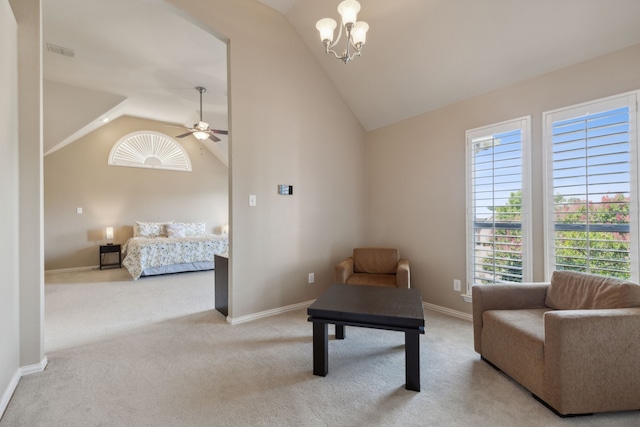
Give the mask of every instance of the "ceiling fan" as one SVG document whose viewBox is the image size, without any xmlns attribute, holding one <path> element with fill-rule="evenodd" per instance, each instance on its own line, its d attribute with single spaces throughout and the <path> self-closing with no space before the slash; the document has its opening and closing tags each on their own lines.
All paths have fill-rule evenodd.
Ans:
<svg viewBox="0 0 640 427">
<path fill-rule="evenodd" d="M 191 135 L 195 136 L 198 140 L 203 141 L 208 138 L 216 142 L 220 141 L 220 139 L 214 135 L 216 134 L 227 135 L 229 131 L 223 130 L 211 129 L 208 124 L 202 120 L 202 94 L 206 92 L 206 88 L 202 87 L 198 87 L 194 88 L 200 93 L 200 120 L 198 123 L 194 124 L 192 128 L 185 128 L 190 130 L 189 132 L 176 136 L 176 138 L 183 138 L 187 136 Z"/>
</svg>

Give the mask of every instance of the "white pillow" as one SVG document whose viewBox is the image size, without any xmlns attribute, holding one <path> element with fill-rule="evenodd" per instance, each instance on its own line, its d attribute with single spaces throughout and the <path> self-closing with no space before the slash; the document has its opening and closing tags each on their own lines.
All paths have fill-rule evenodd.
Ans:
<svg viewBox="0 0 640 427">
<path fill-rule="evenodd" d="M 199 236 L 207 234 L 206 231 L 206 223 L 202 222 L 198 223 L 176 223 L 181 225 L 183 229 L 185 237 Z"/>
<path fill-rule="evenodd" d="M 134 226 L 134 237 L 147 237 L 151 238 L 162 237 L 167 237 L 167 225 L 173 223 L 173 221 L 161 222 L 144 222 L 136 221 L 136 224 Z"/>
<path fill-rule="evenodd" d="M 170 238 L 175 237 L 186 237 L 186 233 L 185 228 L 183 223 L 170 223 L 172 224 L 167 224 L 166 228 L 167 232 L 167 236 Z"/>
</svg>

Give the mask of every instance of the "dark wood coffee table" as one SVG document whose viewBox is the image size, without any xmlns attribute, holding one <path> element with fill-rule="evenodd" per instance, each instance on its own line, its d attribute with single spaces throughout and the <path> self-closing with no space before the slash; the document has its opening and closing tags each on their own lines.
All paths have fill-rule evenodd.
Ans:
<svg viewBox="0 0 640 427">
<path fill-rule="evenodd" d="M 336 339 L 345 339 L 345 326 L 354 326 L 405 332 L 405 357 L 406 389 L 420 392 L 420 355 L 419 334 L 424 334 L 424 316 L 420 291 L 416 289 L 403 289 L 371 286 L 335 284 L 331 287 L 308 308 L 308 320 L 313 323 L 313 375 L 325 376 L 328 372 L 328 324 L 335 324 Z"/>
</svg>

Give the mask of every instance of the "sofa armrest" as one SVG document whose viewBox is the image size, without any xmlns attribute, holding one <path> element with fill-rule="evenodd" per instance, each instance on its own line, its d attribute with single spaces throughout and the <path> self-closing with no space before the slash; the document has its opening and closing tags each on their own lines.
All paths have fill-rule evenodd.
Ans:
<svg viewBox="0 0 640 427">
<path fill-rule="evenodd" d="M 481 345 L 481 337 L 483 324 L 482 315 L 486 310 L 500 310 L 544 308 L 546 293 L 549 283 L 526 283 L 521 284 L 500 284 L 478 285 L 472 286 L 472 304 L 474 335 L 474 348 L 477 353 L 482 354 Z"/>
<path fill-rule="evenodd" d="M 409 261 L 405 259 L 400 259 L 397 266 L 396 275 L 396 282 L 398 288 L 410 288 L 410 274 Z"/>
<path fill-rule="evenodd" d="M 347 279 L 354 273 L 354 262 L 353 257 L 349 257 L 336 265 L 335 270 L 335 284 L 346 284 Z"/>
<path fill-rule="evenodd" d="M 640 358 L 640 307 L 616 309 L 560 310 L 548 311 L 544 316 L 545 341 L 544 348 L 544 373 L 545 395 L 541 397 L 562 414 L 634 409 L 640 408 L 640 370 L 637 365 Z"/>
</svg>

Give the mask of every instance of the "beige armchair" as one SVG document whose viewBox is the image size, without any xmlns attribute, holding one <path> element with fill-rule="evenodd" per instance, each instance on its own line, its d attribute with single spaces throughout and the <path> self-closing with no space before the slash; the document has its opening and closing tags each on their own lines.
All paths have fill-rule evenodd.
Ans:
<svg viewBox="0 0 640 427">
<path fill-rule="evenodd" d="M 353 256 L 346 259 L 337 264 L 335 268 L 335 281 L 339 284 L 347 284 L 381 286 L 404 288 L 410 288 L 410 276 L 409 261 L 405 259 L 400 259 L 399 250 L 391 248 L 357 248 L 353 250 Z"/>
<path fill-rule="evenodd" d="M 640 286 L 634 283 L 596 275 L 567 271 L 555 271 L 550 283 L 474 285 L 472 289 L 475 351 L 485 360 L 508 375 L 530 391 L 534 396 L 560 415 L 630 410 L 640 410 Z"/>
</svg>

